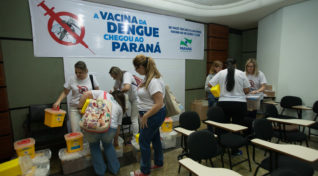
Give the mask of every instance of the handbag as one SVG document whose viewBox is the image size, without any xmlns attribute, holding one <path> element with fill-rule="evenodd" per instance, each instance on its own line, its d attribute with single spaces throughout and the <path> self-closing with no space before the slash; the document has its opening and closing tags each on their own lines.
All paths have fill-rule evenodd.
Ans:
<svg viewBox="0 0 318 176">
<path fill-rule="evenodd" d="M 86 107 L 85 112 L 80 122 L 80 127 L 86 131 L 100 133 L 107 132 L 110 126 L 111 122 L 111 117 L 112 103 L 109 99 L 108 101 L 106 94 L 107 93 L 105 90 L 104 94 L 104 98 L 93 99 L 89 99 L 89 100 Z"/>
<path fill-rule="evenodd" d="M 220 86 L 218 83 L 216 86 L 212 86 L 210 90 L 212 94 L 215 98 L 218 98 L 220 95 Z"/>
<path fill-rule="evenodd" d="M 181 113 L 180 104 L 176 99 L 175 97 L 170 90 L 169 86 L 167 84 L 165 87 L 165 94 L 164 101 L 166 108 L 167 112 L 166 113 L 166 117 L 169 117 L 180 114 Z"/>
</svg>

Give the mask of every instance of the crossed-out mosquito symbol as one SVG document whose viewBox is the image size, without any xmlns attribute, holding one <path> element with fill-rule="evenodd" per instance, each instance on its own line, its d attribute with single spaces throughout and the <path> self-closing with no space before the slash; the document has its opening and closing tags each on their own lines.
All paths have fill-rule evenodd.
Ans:
<svg viewBox="0 0 318 176">
<path fill-rule="evenodd" d="M 78 26 L 76 22 L 77 20 L 78 22 L 78 17 L 72 13 L 68 12 L 58 12 L 56 13 L 53 11 L 55 7 L 50 8 L 46 6 L 45 1 L 44 0 L 36 6 L 42 7 L 47 12 L 43 15 L 45 16 L 49 14 L 50 18 L 48 22 L 48 31 L 52 38 L 57 42 L 63 45 L 68 45 L 66 46 L 75 45 L 79 43 L 82 45 L 94 54 L 95 54 L 88 46 L 83 40 L 85 33 L 85 27 L 83 26 Z M 63 17 L 69 17 L 69 19 L 67 20 L 60 18 Z M 80 35 L 77 34 L 76 31 L 80 31 Z M 68 36 L 69 34 L 71 39 L 67 40 Z M 56 22 L 55 26 L 53 23 Z"/>
</svg>

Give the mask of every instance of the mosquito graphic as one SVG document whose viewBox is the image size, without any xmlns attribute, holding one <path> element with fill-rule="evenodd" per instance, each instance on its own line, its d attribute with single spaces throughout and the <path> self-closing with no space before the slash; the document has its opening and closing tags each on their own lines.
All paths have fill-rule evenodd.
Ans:
<svg viewBox="0 0 318 176">
<path fill-rule="evenodd" d="M 74 43 L 76 42 L 76 39 L 73 38 L 68 32 L 68 31 L 59 24 L 54 24 L 52 28 L 52 32 L 53 32 L 57 35 L 60 40 L 66 41 Z M 77 32 L 75 31 L 78 30 L 80 31 L 80 29 L 74 20 L 71 17 L 67 20 L 62 20 L 62 22 L 70 27 L 73 32 Z"/>
</svg>

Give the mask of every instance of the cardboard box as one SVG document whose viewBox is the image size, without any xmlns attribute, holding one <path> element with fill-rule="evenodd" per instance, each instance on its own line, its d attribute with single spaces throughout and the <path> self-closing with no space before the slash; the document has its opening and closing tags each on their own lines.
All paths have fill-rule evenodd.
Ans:
<svg viewBox="0 0 318 176">
<path fill-rule="evenodd" d="M 273 91 L 265 90 L 264 93 L 266 97 L 275 97 L 275 91 Z"/>
<path fill-rule="evenodd" d="M 272 90 L 272 85 L 268 85 L 268 83 L 265 87 L 265 91 L 266 90 L 272 91 L 273 89 Z"/>
<path fill-rule="evenodd" d="M 206 120 L 207 118 L 208 105 L 208 101 L 206 100 L 194 100 L 191 105 L 191 110 L 198 113 L 200 117 L 200 120 Z"/>
</svg>

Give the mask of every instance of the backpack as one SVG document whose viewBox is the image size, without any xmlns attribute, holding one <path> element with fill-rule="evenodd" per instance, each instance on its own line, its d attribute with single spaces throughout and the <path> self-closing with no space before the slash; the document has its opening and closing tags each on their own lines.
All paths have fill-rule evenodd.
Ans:
<svg viewBox="0 0 318 176">
<path fill-rule="evenodd" d="M 95 100 L 96 99 L 89 99 L 89 101 L 84 114 L 80 122 L 80 127 L 84 129 L 85 131 L 92 132 L 100 133 L 107 132 L 110 126 L 111 122 L 111 116 L 112 104 L 110 100 L 107 100 L 107 95 L 106 97 L 107 92 L 105 90 L 104 94 L 104 98 L 103 99 L 99 98 Z"/>
<path fill-rule="evenodd" d="M 132 83 L 134 84 L 133 85 L 137 86 L 138 88 L 139 86 L 142 82 L 143 80 L 137 76 L 135 75 L 133 75 L 133 77 L 135 80 L 137 84 Z"/>
<path fill-rule="evenodd" d="M 166 107 L 167 113 L 166 112 L 166 117 L 169 117 L 177 115 L 181 113 L 180 105 L 179 101 L 178 103 L 175 97 L 170 90 L 169 86 L 167 84 L 165 87 L 165 96 L 163 101 L 164 101 Z"/>
</svg>

